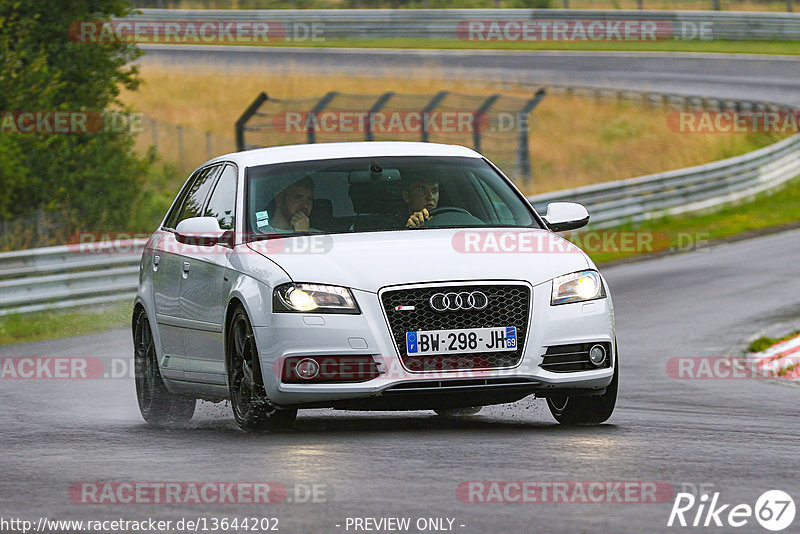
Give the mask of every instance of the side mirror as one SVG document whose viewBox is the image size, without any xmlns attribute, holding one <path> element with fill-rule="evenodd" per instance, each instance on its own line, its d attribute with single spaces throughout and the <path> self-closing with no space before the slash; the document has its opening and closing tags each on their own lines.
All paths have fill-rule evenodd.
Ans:
<svg viewBox="0 0 800 534">
<path fill-rule="evenodd" d="M 560 232 L 577 229 L 586 225 L 589 221 L 589 214 L 586 208 L 581 204 L 569 202 L 554 202 L 547 205 L 547 212 L 544 218 L 551 230 L 555 232 Z"/>
<path fill-rule="evenodd" d="M 176 228 L 176 238 L 180 243 L 192 245 L 207 246 L 212 246 L 218 244 L 222 244 L 229 245 L 230 237 L 233 232 L 221 230 L 218 220 L 214 217 L 191 217 L 183 220 L 179 222 Z"/>
</svg>

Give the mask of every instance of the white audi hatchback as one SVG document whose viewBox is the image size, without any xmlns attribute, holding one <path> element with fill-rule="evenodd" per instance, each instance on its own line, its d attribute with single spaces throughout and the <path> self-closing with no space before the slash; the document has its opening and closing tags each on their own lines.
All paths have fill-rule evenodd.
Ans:
<svg viewBox="0 0 800 534">
<path fill-rule="evenodd" d="M 246 431 L 284 428 L 292 424 L 299 408 L 328 407 L 351 410 L 431 410 L 446 416 L 475 414 L 481 406 L 514 402 L 530 395 L 544 398 L 558 422 L 596 424 L 609 418 L 617 401 L 618 367 L 613 307 L 606 283 L 586 254 L 554 233 L 584 226 L 590 217 L 583 205 L 553 202 L 542 218 L 507 177 L 481 155 L 464 147 L 424 143 L 366 142 L 275 147 L 224 155 L 205 163 L 189 177 L 142 255 L 139 286 L 132 321 L 138 403 L 145 420 L 158 425 L 190 420 L 197 400 L 230 400 L 237 423 Z"/>
</svg>

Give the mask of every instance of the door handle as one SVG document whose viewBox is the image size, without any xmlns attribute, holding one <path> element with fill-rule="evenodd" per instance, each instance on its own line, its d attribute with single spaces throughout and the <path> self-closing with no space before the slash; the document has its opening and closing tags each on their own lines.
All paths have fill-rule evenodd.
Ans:
<svg viewBox="0 0 800 534">
<path fill-rule="evenodd" d="M 184 272 L 188 273 L 191 264 L 187 261 L 185 261 L 183 262 L 183 266 L 182 268 Z"/>
</svg>

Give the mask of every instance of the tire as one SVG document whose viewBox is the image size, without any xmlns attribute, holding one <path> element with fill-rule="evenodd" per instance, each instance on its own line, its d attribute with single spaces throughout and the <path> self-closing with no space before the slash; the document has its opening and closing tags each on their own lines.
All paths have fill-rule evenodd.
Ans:
<svg viewBox="0 0 800 534">
<path fill-rule="evenodd" d="M 552 415 L 559 423 L 574 425 L 580 424 L 587 425 L 595 425 L 605 422 L 613 413 L 617 399 L 619 375 L 619 360 L 616 356 L 614 363 L 615 367 L 613 377 L 604 394 L 598 396 L 578 397 L 570 397 L 565 394 L 559 394 L 547 397 L 547 403 Z"/>
<path fill-rule="evenodd" d="M 175 396 L 167 390 L 160 374 L 151 327 L 146 313 L 143 309 L 139 309 L 135 316 L 133 332 L 134 340 L 134 359 L 135 383 L 138 403 L 142 416 L 146 422 L 152 425 L 161 427 L 185 424 L 190 421 L 195 411 L 196 399 L 192 399 Z"/>
<path fill-rule="evenodd" d="M 475 406 L 473 407 L 454 408 L 434 409 L 434 412 L 438 415 L 442 417 L 458 417 L 469 416 L 478 414 L 481 410 L 483 406 Z"/>
<path fill-rule="evenodd" d="M 259 432 L 291 429 L 297 416 L 297 409 L 280 409 L 273 405 L 266 396 L 258 353 L 251 324 L 244 310 L 240 307 L 235 310 L 229 326 L 226 340 L 228 381 L 231 403 L 235 419 L 241 429 L 250 432 Z"/>
</svg>

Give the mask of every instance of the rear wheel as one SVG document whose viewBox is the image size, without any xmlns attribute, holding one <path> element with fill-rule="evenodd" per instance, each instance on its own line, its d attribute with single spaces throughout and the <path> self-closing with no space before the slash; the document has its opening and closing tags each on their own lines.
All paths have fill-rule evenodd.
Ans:
<svg viewBox="0 0 800 534">
<path fill-rule="evenodd" d="M 147 315 L 143 309 L 139 309 L 135 317 L 134 328 L 134 364 L 136 393 L 141 414 L 148 423 L 159 426 L 177 425 L 190 421 L 195 411 L 196 399 L 178 397 L 170 393 L 164 385 L 158 365 L 152 332 Z"/>
<path fill-rule="evenodd" d="M 243 308 L 237 308 L 229 326 L 226 345 L 228 352 L 228 380 L 232 409 L 238 425 L 245 431 L 261 432 L 271 430 L 291 429 L 297 414 L 297 409 L 278 409 L 266 396 L 258 353 L 253 332 L 248 318 Z"/>
<path fill-rule="evenodd" d="M 617 356 L 614 361 L 615 366 L 612 380 L 607 387 L 605 393 L 599 396 L 571 397 L 565 394 L 552 395 L 547 398 L 547 404 L 553 416 L 561 424 L 585 424 L 590 425 L 599 424 L 605 421 L 612 415 L 616 403 L 618 388 L 619 361 Z"/>
<path fill-rule="evenodd" d="M 434 409 L 434 412 L 438 415 L 442 417 L 458 417 L 469 416 L 477 414 L 482 410 L 482 406 L 476 406 L 472 407 L 453 408 L 439 409 Z"/>
</svg>

